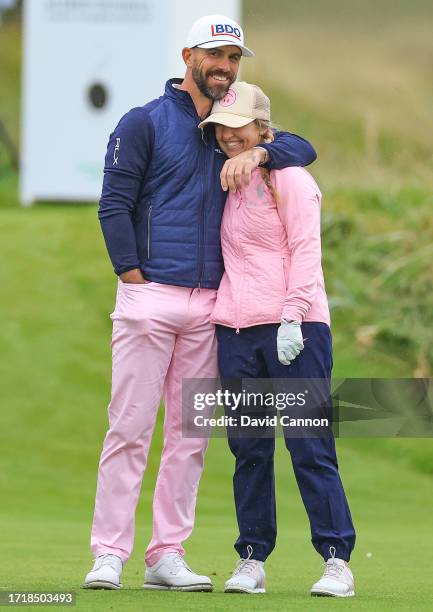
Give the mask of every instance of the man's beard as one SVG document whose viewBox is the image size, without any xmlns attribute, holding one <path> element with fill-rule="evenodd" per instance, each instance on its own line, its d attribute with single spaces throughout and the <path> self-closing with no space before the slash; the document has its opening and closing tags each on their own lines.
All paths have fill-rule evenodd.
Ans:
<svg viewBox="0 0 433 612">
<path fill-rule="evenodd" d="M 193 79 L 201 93 L 210 100 L 215 101 L 220 100 L 224 98 L 230 86 L 234 81 L 230 74 L 229 78 L 229 82 L 227 86 L 223 85 L 220 87 L 211 87 L 207 84 L 206 79 L 199 70 L 198 68 L 194 67 L 192 70 L 192 75 Z"/>
</svg>

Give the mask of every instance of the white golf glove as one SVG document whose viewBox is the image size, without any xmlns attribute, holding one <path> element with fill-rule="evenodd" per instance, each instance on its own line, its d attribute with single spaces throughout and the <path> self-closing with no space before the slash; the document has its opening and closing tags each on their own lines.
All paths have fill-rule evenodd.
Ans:
<svg viewBox="0 0 433 612">
<path fill-rule="evenodd" d="M 281 324 L 278 330 L 277 339 L 277 349 L 279 362 L 285 365 L 289 365 L 304 348 L 303 339 L 301 329 L 301 325 L 299 322 L 282 320 Z"/>
</svg>

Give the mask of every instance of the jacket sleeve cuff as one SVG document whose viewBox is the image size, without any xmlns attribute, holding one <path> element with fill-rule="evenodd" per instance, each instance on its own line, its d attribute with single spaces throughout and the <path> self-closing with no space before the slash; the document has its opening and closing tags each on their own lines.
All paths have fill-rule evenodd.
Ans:
<svg viewBox="0 0 433 612">
<path fill-rule="evenodd" d="M 281 316 L 281 320 L 291 321 L 295 321 L 301 323 L 303 322 L 303 314 L 297 308 L 293 307 L 286 307 L 288 308 L 284 308 Z"/>
<path fill-rule="evenodd" d="M 137 264 L 133 265 L 131 265 L 119 268 L 115 268 L 114 270 L 115 274 L 116 274 L 119 276 L 124 273 L 134 269 L 140 269 L 140 266 L 138 262 Z"/>
<path fill-rule="evenodd" d="M 255 147 L 255 148 L 265 150 L 266 152 L 266 160 L 258 166 L 266 168 L 270 170 L 271 169 L 270 165 L 272 160 L 271 156 L 271 152 L 267 144 L 265 143 L 260 143 L 260 144 Z"/>
</svg>

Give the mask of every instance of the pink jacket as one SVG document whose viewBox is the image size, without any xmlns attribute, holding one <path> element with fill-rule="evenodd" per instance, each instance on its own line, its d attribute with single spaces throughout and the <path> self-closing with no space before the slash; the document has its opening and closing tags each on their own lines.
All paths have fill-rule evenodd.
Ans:
<svg viewBox="0 0 433 612">
<path fill-rule="evenodd" d="M 228 195 L 222 220 L 221 237 L 225 271 L 218 292 L 215 306 L 211 318 L 212 322 L 238 329 L 266 323 L 278 323 L 281 319 L 330 323 L 330 318 L 321 262 L 320 215 L 321 193 L 315 181 L 307 171 L 297 166 L 271 172 L 271 179 L 279 196 L 278 206 L 263 181 L 259 168 L 253 172 L 250 188 Z"/>
</svg>

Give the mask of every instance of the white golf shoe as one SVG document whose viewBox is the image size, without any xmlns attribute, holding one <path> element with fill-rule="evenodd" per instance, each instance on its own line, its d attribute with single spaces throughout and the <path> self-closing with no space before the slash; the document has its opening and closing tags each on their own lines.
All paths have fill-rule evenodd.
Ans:
<svg viewBox="0 0 433 612">
<path fill-rule="evenodd" d="M 168 552 L 158 562 L 151 566 L 147 566 L 145 573 L 145 582 L 142 587 L 146 589 L 163 590 L 196 591 L 213 591 L 213 586 L 210 578 L 206 576 L 196 574 L 192 571 L 178 552 Z"/>
<path fill-rule="evenodd" d="M 332 556 L 327 560 L 323 576 L 319 581 L 314 584 L 310 592 L 312 596 L 345 597 L 350 597 L 355 595 L 354 586 L 354 578 L 350 569 L 346 564 L 344 560 L 335 557 L 335 548 L 331 547 L 330 551 Z"/>
<path fill-rule="evenodd" d="M 265 593 L 265 573 L 262 561 L 251 559 L 251 557 L 253 550 L 251 546 L 247 546 L 248 556 L 246 559 L 240 559 L 230 579 L 226 581 L 224 592 L 227 593 L 243 593 L 254 594 Z"/>
<path fill-rule="evenodd" d="M 123 567 L 122 561 L 118 556 L 111 554 L 105 554 L 96 558 L 92 570 L 87 574 L 82 588 L 93 589 L 121 589 L 123 585 L 120 583 L 120 579 Z"/>
</svg>

